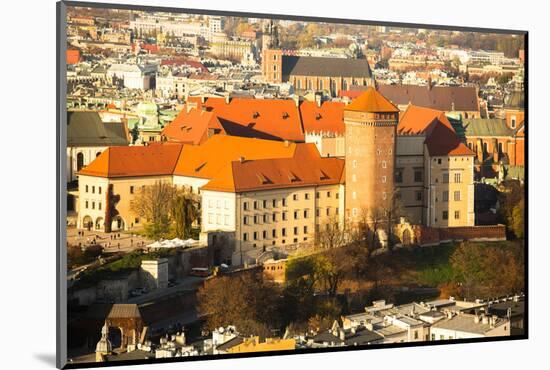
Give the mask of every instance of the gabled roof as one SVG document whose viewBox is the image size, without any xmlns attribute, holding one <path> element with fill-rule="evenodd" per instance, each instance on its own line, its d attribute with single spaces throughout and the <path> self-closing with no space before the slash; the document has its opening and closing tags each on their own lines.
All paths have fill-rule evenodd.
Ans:
<svg viewBox="0 0 550 370">
<path fill-rule="evenodd" d="M 162 135 L 169 139 L 167 140 L 188 144 L 198 145 L 205 141 L 208 136 L 208 130 L 211 129 L 218 130 L 220 134 L 225 134 L 225 131 L 214 113 L 196 109 L 192 109 L 188 110 L 184 108 L 176 117 L 175 119 L 162 130 Z"/>
<path fill-rule="evenodd" d="M 460 140 L 452 128 L 450 128 L 438 121 L 437 123 L 428 137 L 425 142 L 430 156 L 474 156 L 475 154 L 463 143 Z"/>
<path fill-rule="evenodd" d="M 344 108 L 345 110 L 354 111 L 368 112 L 375 113 L 392 113 L 399 112 L 399 109 L 394 105 L 379 92 L 373 87 L 369 87 L 365 92 L 355 99 L 349 105 Z"/>
<path fill-rule="evenodd" d="M 304 132 L 308 133 L 317 132 L 327 132 L 339 134 L 344 134 L 345 128 L 343 118 L 344 103 L 323 101 L 319 107 L 316 102 L 309 101 L 305 101 L 300 104 L 300 111 Z"/>
<path fill-rule="evenodd" d="M 182 154 L 174 170 L 174 175 L 188 176 L 209 179 L 213 178 L 221 170 L 231 162 L 237 160 L 241 157 L 249 159 L 283 158 L 293 157 L 297 144 L 277 141 L 246 138 L 236 136 L 222 135 L 214 135 L 201 145 L 197 146 L 185 145 L 182 151 Z"/>
<path fill-rule="evenodd" d="M 397 105 L 405 105 L 409 104 L 445 111 L 479 111 L 479 106 L 476 87 L 452 86 L 436 86 L 398 85 L 380 85 L 378 89 L 384 96 Z M 360 87 L 351 86 L 352 89 Z"/>
<path fill-rule="evenodd" d="M 225 98 L 207 98 L 203 104 L 199 98 L 189 97 L 188 102 L 196 103 L 198 109 L 204 108 L 215 113 L 224 129 L 228 135 L 246 137 L 253 137 L 262 139 L 277 140 L 304 141 L 304 134 L 302 130 L 299 114 L 296 104 L 293 100 L 232 98 L 227 102 Z"/>
<path fill-rule="evenodd" d="M 510 137 L 514 136 L 514 130 L 508 127 L 505 119 L 499 119 L 495 118 L 485 119 L 477 118 L 479 119 L 463 119 L 463 124 L 465 132 L 466 137 L 486 136 L 495 137 Z"/>
<path fill-rule="evenodd" d="M 356 77 L 371 78 L 372 75 L 369 63 L 366 59 L 354 59 L 338 58 L 322 57 L 296 56 L 282 55 L 282 75 L 285 76 L 293 75 L 298 76 L 311 76 L 334 77 Z"/>
<path fill-rule="evenodd" d="M 238 192 L 318 185 L 338 184 L 342 181 L 344 166 L 344 160 L 336 158 L 322 158 L 314 144 L 298 144 L 293 158 L 279 158 L 273 159 L 234 161 L 229 164 L 212 179 L 209 183 L 202 187 L 203 190 Z"/>
<path fill-rule="evenodd" d="M 105 150 L 93 161 L 87 166 L 80 170 L 78 174 L 84 175 L 113 178 L 122 177 L 171 175 L 173 172 L 182 148 L 182 144 L 166 143 L 158 143 L 145 146 L 110 147 Z"/>
<path fill-rule="evenodd" d="M 67 146 L 71 147 L 82 146 L 127 146 L 129 143 L 124 124 L 120 122 L 112 122 L 106 123 L 102 122 L 99 114 L 95 111 L 76 111 L 74 112 L 68 112 L 67 123 Z"/>
<path fill-rule="evenodd" d="M 429 135 L 438 121 L 440 122 L 454 132 L 455 131 L 451 124 L 445 115 L 444 112 L 428 108 L 421 107 L 410 104 L 406 111 L 401 116 L 397 128 L 398 135 L 421 135 L 419 134 Z"/>
<path fill-rule="evenodd" d="M 504 103 L 504 108 L 507 109 L 512 109 L 523 110 L 525 105 L 525 93 L 522 91 L 512 91 L 506 97 Z"/>
</svg>

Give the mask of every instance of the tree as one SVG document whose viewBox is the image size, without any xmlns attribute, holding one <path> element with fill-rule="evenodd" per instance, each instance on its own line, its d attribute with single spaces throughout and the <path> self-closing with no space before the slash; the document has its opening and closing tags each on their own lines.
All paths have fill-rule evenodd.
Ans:
<svg viewBox="0 0 550 370">
<path fill-rule="evenodd" d="M 212 330 L 221 326 L 234 325 L 242 335 L 258 335 L 262 337 L 270 336 L 271 330 L 277 329 L 280 323 L 279 314 L 280 310 L 279 303 L 280 290 L 273 282 L 263 279 L 261 272 L 245 272 L 210 280 L 197 291 L 197 306 L 199 313 L 206 316 L 205 329 Z"/>
<path fill-rule="evenodd" d="M 478 297 L 493 297 L 517 293 L 524 290 L 524 248 L 523 243 L 514 243 L 497 245 L 463 242 L 451 256 L 451 264 L 456 275 L 454 280 L 461 285 L 461 290 L 467 299 Z"/>
<path fill-rule="evenodd" d="M 525 208 L 524 210 L 525 199 L 522 197 L 518 203 L 514 207 L 512 212 L 511 227 L 513 231 L 517 238 L 523 239 L 525 233 L 524 224 L 524 220 Z"/>
<path fill-rule="evenodd" d="M 341 224 L 338 216 L 332 216 L 322 225 L 321 225 L 319 230 L 316 234 L 316 239 L 317 245 L 321 246 L 324 249 L 328 249 L 340 247 L 344 245 L 347 241 L 349 236 L 348 229 L 345 224 Z"/>
<path fill-rule="evenodd" d="M 133 211 L 141 217 L 144 217 L 147 221 L 145 228 L 147 236 L 154 238 L 164 237 L 168 234 L 170 225 L 170 215 L 172 202 L 175 196 L 176 188 L 167 182 L 157 181 L 154 185 L 146 186 L 142 188 L 131 202 L 131 207 Z"/>
<path fill-rule="evenodd" d="M 181 190 L 176 193 L 172 202 L 172 212 L 174 224 L 174 232 L 176 237 L 181 238 L 190 238 L 192 235 L 192 229 L 193 223 L 199 219 L 200 213 L 200 201 L 196 195 L 187 190 Z"/>
<path fill-rule="evenodd" d="M 197 197 L 185 189 L 172 185 L 166 182 L 158 181 L 153 185 L 145 186 L 137 193 L 131 204 L 133 212 L 146 219 L 145 232 L 148 237 L 157 239 L 163 237 L 176 236 L 180 238 L 190 237 L 193 223 L 199 218 L 199 201 Z"/>
</svg>

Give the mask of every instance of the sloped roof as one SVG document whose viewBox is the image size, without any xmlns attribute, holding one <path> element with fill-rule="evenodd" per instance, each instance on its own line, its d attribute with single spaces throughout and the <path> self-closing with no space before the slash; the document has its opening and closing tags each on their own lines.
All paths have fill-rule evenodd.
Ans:
<svg viewBox="0 0 550 370">
<path fill-rule="evenodd" d="M 99 113 L 95 111 L 76 111 L 74 112 L 68 112 L 67 123 L 67 144 L 69 147 L 82 146 L 125 146 L 129 144 L 123 122 L 112 122 L 106 123 L 102 122 Z"/>
<path fill-rule="evenodd" d="M 188 111 L 184 108 L 176 117 L 173 121 L 166 126 L 162 131 L 162 135 L 169 139 L 167 140 L 188 144 L 198 145 L 206 140 L 207 138 L 208 129 L 219 129 L 221 134 L 225 134 L 225 131 L 214 113 L 196 109 L 191 109 Z"/>
<path fill-rule="evenodd" d="M 304 141 L 304 134 L 302 130 L 299 112 L 293 100 L 271 99 L 259 99 L 231 98 L 228 103 L 225 98 L 207 98 L 203 104 L 199 98 L 190 97 L 188 101 L 196 103 L 199 109 L 204 108 L 215 113 L 224 129 L 228 135 L 246 137 L 252 137 L 271 140 L 281 140 Z"/>
<path fill-rule="evenodd" d="M 453 129 L 441 123 L 438 119 L 437 123 L 425 141 L 430 156 L 474 156 L 474 153 L 463 143 L 460 140 Z"/>
<path fill-rule="evenodd" d="M 234 161 L 229 164 L 201 189 L 208 190 L 238 192 L 317 185 L 338 184 L 343 180 L 344 160 L 336 158 L 322 158 L 316 148 L 314 144 L 298 144 L 294 156 L 290 158 L 279 158 L 273 159 Z"/>
<path fill-rule="evenodd" d="M 509 128 L 506 123 L 506 120 L 494 118 L 486 119 L 476 118 L 478 119 L 463 119 L 463 125 L 465 130 L 465 134 L 467 137 L 482 136 L 501 136 L 510 137 L 514 135 L 514 130 Z"/>
<path fill-rule="evenodd" d="M 119 177 L 144 176 L 153 176 L 168 175 L 172 174 L 182 149 L 182 145 L 173 143 L 158 143 L 145 146 L 109 147 L 87 166 L 82 169 L 78 174 L 93 176 L 114 178 Z"/>
<path fill-rule="evenodd" d="M 300 104 L 300 111 L 304 132 L 328 132 L 340 134 L 344 134 L 345 128 L 343 118 L 344 103 L 323 101 L 319 107 L 316 102 L 309 101 L 305 101 Z"/>
<path fill-rule="evenodd" d="M 220 170 L 221 170 L 232 161 L 239 160 L 240 156 L 246 159 L 255 159 L 278 158 L 293 157 L 297 144 L 277 141 L 246 138 L 236 136 L 222 135 L 214 135 L 201 145 L 197 146 L 185 145 L 183 149 L 182 154 L 174 170 L 174 175 L 178 175 L 210 179 L 217 175 Z"/>
<path fill-rule="evenodd" d="M 111 309 L 107 317 L 108 318 L 141 318 L 140 310 L 136 304 L 114 304 Z"/>
<path fill-rule="evenodd" d="M 282 55 L 282 75 L 286 76 L 290 75 L 301 76 L 345 77 L 358 77 L 371 78 L 372 74 L 370 66 L 366 59 L 354 59 L 338 58 L 322 57 L 296 56 Z"/>
<path fill-rule="evenodd" d="M 433 129 L 438 121 L 440 122 L 454 132 L 454 129 L 445 115 L 442 111 L 432 109 L 413 105 L 409 105 L 406 111 L 401 116 L 397 128 L 398 135 L 413 135 L 424 134 L 428 135 Z"/>
<path fill-rule="evenodd" d="M 428 86 L 406 85 L 380 85 L 378 88 L 381 94 L 397 105 L 406 105 L 410 103 L 414 105 L 445 111 L 479 111 L 479 106 L 476 87 L 452 86 Z M 351 89 L 360 88 L 352 85 Z"/>
<path fill-rule="evenodd" d="M 525 101 L 525 93 L 522 91 L 512 91 L 506 97 L 504 103 L 504 108 L 511 109 L 517 109 L 522 110 L 524 109 Z"/>
<path fill-rule="evenodd" d="M 365 92 L 355 99 L 349 105 L 344 108 L 345 110 L 378 113 L 384 113 L 399 112 L 399 109 L 394 105 L 385 97 L 373 87 L 370 87 L 365 90 Z"/>
</svg>

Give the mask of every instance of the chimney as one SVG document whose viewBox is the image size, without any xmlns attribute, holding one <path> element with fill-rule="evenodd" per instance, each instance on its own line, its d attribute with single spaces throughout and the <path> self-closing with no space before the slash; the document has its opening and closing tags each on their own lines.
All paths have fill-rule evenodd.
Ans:
<svg viewBox="0 0 550 370">
<path fill-rule="evenodd" d="M 322 99 L 322 98 L 321 94 L 315 94 L 315 99 L 317 106 L 317 107 L 321 107 Z"/>
<path fill-rule="evenodd" d="M 206 101 L 206 98 L 203 94 L 203 96 L 201 96 L 201 102 L 203 105 Z"/>
<path fill-rule="evenodd" d="M 240 156 L 239 159 L 240 163 L 244 163 L 245 161 L 245 157 L 244 156 Z"/>
<path fill-rule="evenodd" d="M 289 140 L 284 140 L 284 147 L 289 147 L 290 145 L 290 144 Z"/>
<path fill-rule="evenodd" d="M 293 97 L 293 99 L 297 108 L 298 106 L 299 108 L 300 98 L 299 96 L 295 94 Z"/>
<path fill-rule="evenodd" d="M 229 94 L 225 96 L 225 103 L 228 104 L 230 103 L 231 99 L 229 95 Z"/>
</svg>

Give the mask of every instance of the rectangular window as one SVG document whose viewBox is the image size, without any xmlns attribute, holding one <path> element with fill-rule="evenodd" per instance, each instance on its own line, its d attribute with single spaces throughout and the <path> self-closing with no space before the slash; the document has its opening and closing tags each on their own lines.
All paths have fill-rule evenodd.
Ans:
<svg viewBox="0 0 550 370">
<path fill-rule="evenodd" d="M 397 169 L 395 175 L 395 182 L 398 183 L 402 183 L 403 181 L 403 169 Z"/>
<path fill-rule="evenodd" d="M 327 197 L 330 198 L 331 196 L 331 192 L 329 191 L 327 191 Z"/>
<path fill-rule="evenodd" d="M 293 232 L 294 230 L 294 235 L 298 235 L 298 227 L 294 227 Z"/>
<path fill-rule="evenodd" d="M 296 201 L 298 200 L 298 194 L 293 194 L 293 200 Z"/>
<path fill-rule="evenodd" d="M 248 202 L 244 202 L 243 204 L 243 208 L 245 211 L 248 210 Z"/>
<path fill-rule="evenodd" d="M 423 174 L 422 170 L 415 170 L 414 173 L 414 181 L 417 182 L 422 182 L 423 180 Z"/>
<path fill-rule="evenodd" d="M 92 202 L 92 209 L 95 209 L 95 202 Z"/>
<path fill-rule="evenodd" d="M 286 228 L 282 228 L 282 236 L 285 237 L 286 237 Z"/>
<path fill-rule="evenodd" d="M 277 199 L 273 199 L 272 202 L 272 207 L 275 208 L 276 208 L 277 201 L 275 200 Z"/>
<path fill-rule="evenodd" d="M 267 200 L 264 200 L 263 203 L 263 208 L 267 208 Z"/>
<path fill-rule="evenodd" d="M 310 194 L 308 193 L 306 193 L 304 194 L 305 200 L 309 200 L 310 198 Z"/>
<path fill-rule="evenodd" d="M 326 209 L 326 216 L 330 216 L 330 209 L 328 206 Z"/>
<path fill-rule="evenodd" d="M 422 201 L 422 191 L 416 191 L 415 193 L 415 197 L 416 201 Z"/>
<path fill-rule="evenodd" d="M 92 186 L 92 193 L 95 194 L 95 186 Z"/>
<path fill-rule="evenodd" d="M 461 196 L 460 191 L 455 191 L 454 194 L 454 201 L 459 201 L 461 200 Z"/>
<path fill-rule="evenodd" d="M 98 202 L 98 209 L 101 210 L 102 210 L 102 203 L 100 202 Z"/>
<path fill-rule="evenodd" d="M 256 215 L 254 215 L 254 224 L 258 224 L 259 222 L 258 223 L 259 219 L 258 221 L 258 216 Z"/>
<path fill-rule="evenodd" d="M 319 199 L 320 197 L 320 192 L 316 192 L 316 198 Z"/>
<path fill-rule="evenodd" d="M 130 186 L 130 194 L 134 194 L 134 186 Z"/>
<path fill-rule="evenodd" d="M 253 238 L 254 240 L 258 240 L 258 233 L 256 232 L 253 233 Z"/>
<path fill-rule="evenodd" d="M 287 203 L 286 205 L 286 198 L 283 198 L 282 201 L 282 206 L 285 207 L 286 207 Z"/>
<path fill-rule="evenodd" d="M 303 211 L 303 215 L 304 219 L 307 219 L 309 216 L 309 209 L 308 211 L 307 209 Z"/>
<path fill-rule="evenodd" d="M 88 185 L 86 185 L 85 188 L 85 192 L 88 193 L 89 189 Z"/>
<path fill-rule="evenodd" d="M 448 202 L 449 198 L 449 192 L 447 191 L 443 191 L 443 202 Z"/>
<path fill-rule="evenodd" d="M 246 241 L 248 240 L 248 233 L 243 233 L 243 240 Z"/>
<path fill-rule="evenodd" d="M 443 211 L 442 214 L 442 219 L 444 220 L 448 220 L 448 211 Z"/>
<path fill-rule="evenodd" d="M 308 227 L 307 226 L 303 226 L 303 233 L 306 234 L 308 233 Z"/>
<path fill-rule="evenodd" d="M 296 209 L 293 214 L 294 218 L 294 220 L 297 220 L 298 218 L 298 213 L 299 213 Z"/>
<path fill-rule="evenodd" d="M 258 208 L 258 202 L 256 201 L 254 201 L 253 204 L 254 209 L 257 210 Z"/>
<path fill-rule="evenodd" d="M 249 221 L 248 216 L 244 216 L 243 219 L 243 223 L 244 225 L 248 225 L 249 223 Z"/>
<path fill-rule="evenodd" d="M 272 216 L 272 221 L 275 222 L 277 221 L 276 213 L 273 213 Z"/>
<path fill-rule="evenodd" d="M 459 183 L 463 182 L 461 180 L 461 174 L 459 173 L 455 173 L 454 177 L 454 181 L 455 183 Z"/>
<path fill-rule="evenodd" d="M 454 214 L 454 218 L 458 220 L 459 218 L 460 220 L 460 211 L 455 211 Z"/>
<path fill-rule="evenodd" d="M 102 188 L 100 187 L 98 187 L 98 193 L 101 194 L 102 194 Z"/>
<path fill-rule="evenodd" d="M 264 214 L 263 217 L 263 222 L 266 223 L 269 221 L 268 214 Z"/>
<path fill-rule="evenodd" d="M 86 199 L 85 204 L 85 208 L 88 209 L 89 205 L 88 201 Z"/>
<path fill-rule="evenodd" d="M 267 231 L 264 230 L 262 234 L 263 238 L 263 239 L 267 239 Z"/>
<path fill-rule="evenodd" d="M 275 238 L 276 238 L 276 229 L 272 229 L 272 237 Z"/>
<path fill-rule="evenodd" d="M 318 208 L 316 210 L 316 216 L 319 217 L 320 216 L 321 210 L 322 209 Z"/>
<path fill-rule="evenodd" d="M 448 173 L 444 173 L 443 176 L 443 183 L 449 183 L 449 175 Z"/>
<path fill-rule="evenodd" d="M 282 220 L 285 221 L 287 220 L 287 212 L 285 211 L 286 212 L 282 212 Z"/>
</svg>

